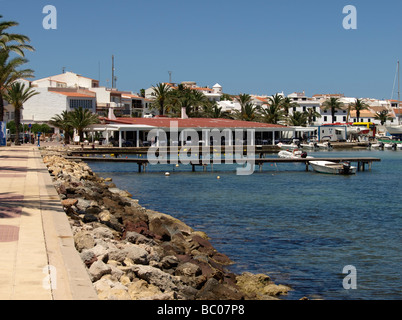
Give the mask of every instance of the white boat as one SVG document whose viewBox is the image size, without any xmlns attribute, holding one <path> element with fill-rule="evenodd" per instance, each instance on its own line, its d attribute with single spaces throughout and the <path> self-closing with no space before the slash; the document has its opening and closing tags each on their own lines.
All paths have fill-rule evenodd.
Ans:
<svg viewBox="0 0 402 320">
<path fill-rule="evenodd" d="M 295 149 L 292 151 L 283 150 L 278 153 L 278 156 L 281 158 L 294 159 L 313 158 L 314 157 L 308 156 L 307 157 L 307 153 L 297 149 Z"/>
<path fill-rule="evenodd" d="M 393 126 L 386 126 L 386 129 L 390 135 L 402 135 L 402 125 L 397 125 Z"/>
<path fill-rule="evenodd" d="M 330 174 L 344 174 L 342 175 L 355 174 L 356 172 L 356 167 L 350 165 L 350 163 L 344 162 L 338 163 L 327 161 L 310 161 L 309 163 L 316 172 Z"/>
<path fill-rule="evenodd" d="M 282 149 L 295 149 L 300 147 L 298 145 L 293 143 L 291 144 L 284 144 L 281 142 L 276 145 Z"/>
<path fill-rule="evenodd" d="M 299 146 L 301 146 L 301 148 L 305 148 L 312 149 L 318 148 L 320 147 L 316 144 L 318 143 L 311 142 L 309 143 L 303 143 Z"/>
<path fill-rule="evenodd" d="M 317 146 L 320 148 L 327 149 L 331 149 L 332 147 L 331 143 L 329 142 L 324 142 L 322 143 L 317 143 Z"/>
</svg>

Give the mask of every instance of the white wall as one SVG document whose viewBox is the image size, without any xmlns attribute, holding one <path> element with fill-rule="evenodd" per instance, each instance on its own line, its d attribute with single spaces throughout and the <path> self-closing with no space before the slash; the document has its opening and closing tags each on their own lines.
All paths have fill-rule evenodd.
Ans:
<svg viewBox="0 0 402 320">
<path fill-rule="evenodd" d="M 25 122 L 32 121 L 39 122 L 44 121 L 48 121 L 54 116 L 61 113 L 67 109 L 67 97 L 63 95 L 52 92 L 49 92 L 47 88 L 32 88 L 40 94 L 34 96 L 25 103 L 23 107 L 22 114 L 22 119 Z"/>
</svg>

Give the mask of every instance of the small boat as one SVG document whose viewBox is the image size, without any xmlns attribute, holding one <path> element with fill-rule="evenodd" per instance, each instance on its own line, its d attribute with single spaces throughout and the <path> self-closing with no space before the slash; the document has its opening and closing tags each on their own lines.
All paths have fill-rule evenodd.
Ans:
<svg viewBox="0 0 402 320">
<path fill-rule="evenodd" d="M 298 145 L 293 143 L 291 144 L 285 144 L 281 142 L 276 145 L 282 149 L 295 149 L 300 147 Z"/>
<path fill-rule="evenodd" d="M 355 174 L 357 168 L 353 166 L 351 166 L 349 162 L 344 162 L 338 163 L 327 161 L 311 161 L 309 162 L 315 172 L 330 174 L 335 174 L 344 175 Z"/>
<path fill-rule="evenodd" d="M 308 157 L 306 152 L 303 152 L 297 149 L 292 150 L 294 151 L 284 150 L 280 151 L 278 154 L 279 158 L 295 159 L 314 158 L 310 156 L 309 155 Z"/>
<path fill-rule="evenodd" d="M 380 143 L 369 144 L 369 147 L 372 148 L 384 149 L 384 143 L 382 142 L 378 142 Z"/>
<path fill-rule="evenodd" d="M 330 142 L 325 142 L 321 143 L 317 143 L 317 145 L 319 148 L 328 149 L 332 149 L 333 147 Z"/>
<path fill-rule="evenodd" d="M 305 148 L 312 149 L 318 148 L 320 147 L 316 144 L 318 143 L 312 142 L 308 143 L 303 143 L 299 146 L 301 146 L 301 148 Z"/>
</svg>

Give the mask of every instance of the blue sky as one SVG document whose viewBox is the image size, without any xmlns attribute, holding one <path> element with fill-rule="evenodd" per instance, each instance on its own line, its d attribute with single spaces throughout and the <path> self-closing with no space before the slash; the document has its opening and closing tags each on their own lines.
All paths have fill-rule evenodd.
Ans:
<svg viewBox="0 0 402 320">
<path fill-rule="evenodd" d="M 35 79 L 61 73 L 63 68 L 101 81 L 104 86 L 111 83 L 111 56 L 114 54 L 118 89 L 135 92 L 169 80 L 168 71 L 172 71 L 173 82 L 194 81 L 201 86 L 212 86 L 217 82 L 222 85 L 223 91 L 232 94 L 242 93 L 271 95 L 282 91 L 286 94 L 305 91 L 308 96 L 320 93 L 343 93 L 348 96 L 390 99 L 393 87 L 397 60 L 401 57 L 402 47 L 402 1 L 342 0 L 321 1 L 315 0 L 265 0 L 261 1 L 215 0 L 128 1 L 62 0 L 0 0 L 0 13 L 4 19 L 18 21 L 21 25 L 13 30 L 29 36 L 36 51 L 28 54 L 29 67 L 35 70 Z M 50 4 L 57 8 L 57 30 L 45 30 L 41 24 L 46 15 L 42 13 L 43 7 Z M 346 15 L 342 11 L 345 5 L 354 5 L 357 10 L 357 30 L 345 30 L 341 24 Z"/>
</svg>

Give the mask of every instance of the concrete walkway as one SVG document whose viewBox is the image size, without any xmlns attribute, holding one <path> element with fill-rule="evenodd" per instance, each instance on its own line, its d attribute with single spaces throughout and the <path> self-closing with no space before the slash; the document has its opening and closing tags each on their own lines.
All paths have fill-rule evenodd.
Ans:
<svg viewBox="0 0 402 320">
<path fill-rule="evenodd" d="M 31 145 L 0 147 L 0 300 L 93 300 L 98 298 L 84 265 L 75 249 L 71 228 L 49 174 L 41 158 L 38 147 Z"/>
</svg>

